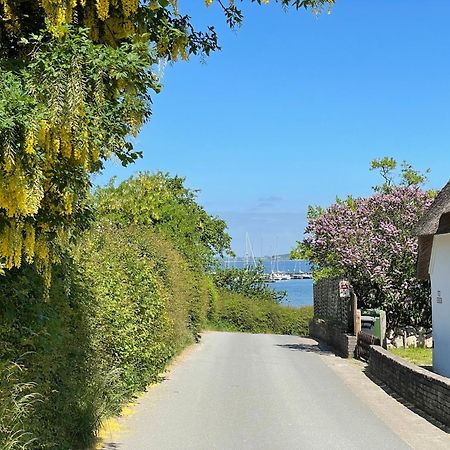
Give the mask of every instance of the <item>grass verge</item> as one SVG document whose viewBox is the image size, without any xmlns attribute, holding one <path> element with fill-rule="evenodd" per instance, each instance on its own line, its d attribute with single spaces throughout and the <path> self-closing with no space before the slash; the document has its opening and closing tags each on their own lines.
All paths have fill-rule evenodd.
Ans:
<svg viewBox="0 0 450 450">
<path fill-rule="evenodd" d="M 391 353 L 392 353 L 409 361 L 410 362 L 419 366 L 432 366 L 432 348 L 394 348 L 390 349 Z"/>
</svg>

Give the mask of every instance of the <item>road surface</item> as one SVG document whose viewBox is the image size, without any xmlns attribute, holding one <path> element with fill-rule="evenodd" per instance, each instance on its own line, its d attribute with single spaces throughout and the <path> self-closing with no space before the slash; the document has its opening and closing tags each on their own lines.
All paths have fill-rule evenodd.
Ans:
<svg viewBox="0 0 450 450">
<path fill-rule="evenodd" d="M 450 448 L 449 436 L 395 401 L 365 376 L 356 362 L 345 361 L 320 348 L 314 340 L 285 336 L 211 332 L 204 335 L 200 344 L 192 349 L 177 362 L 163 383 L 151 389 L 138 403 L 133 414 L 120 420 L 120 431 L 114 433 L 104 442 L 103 449 L 134 450 L 172 450 L 253 449 L 264 450 L 317 449 L 368 450 L 421 448 L 425 449 Z"/>
</svg>

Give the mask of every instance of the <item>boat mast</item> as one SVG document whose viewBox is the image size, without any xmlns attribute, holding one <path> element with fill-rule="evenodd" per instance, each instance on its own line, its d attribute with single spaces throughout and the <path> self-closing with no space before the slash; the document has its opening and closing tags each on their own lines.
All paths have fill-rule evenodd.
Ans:
<svg viewBox="0 0 450 450">
<path fill-rule="evenodd" d="M 255 258 L 253 249 L 249 234 L 250 233 L 246 232 L 245 253 L 245 263 L 247 268 L 249 267 L 250 257 L 251 256 L 252 263 L 255 268 L 257 267 L 256 259 Z"/>
</svg>

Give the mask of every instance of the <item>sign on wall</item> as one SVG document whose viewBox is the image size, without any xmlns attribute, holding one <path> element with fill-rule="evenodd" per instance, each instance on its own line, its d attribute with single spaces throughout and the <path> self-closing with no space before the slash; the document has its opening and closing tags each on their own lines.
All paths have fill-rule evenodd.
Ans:
<svg viewBox="0 0 450 450">
<path fill-rule="evenodd" d="M 345 280 L 341 280 L 339 283 L 339 294 L 340 298 L 349 298 L 350 296 L 350 285 L 349 281 Z"/>
</svg>

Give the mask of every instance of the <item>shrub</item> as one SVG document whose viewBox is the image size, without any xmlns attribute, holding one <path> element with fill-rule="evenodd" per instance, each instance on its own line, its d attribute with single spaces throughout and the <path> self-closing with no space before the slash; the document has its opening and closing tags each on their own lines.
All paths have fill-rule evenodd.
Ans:
<svg viewBox="0 0 450 450">
<path fill-rule="evenodd" d="M 32 267 L 26 265 L 7 272 L 0 279 L 0 340 L 2 365 L 19 360 L 23 369 L 16 376 L 15 385 L 33 387 L 25 390 L 24 394 L 35 393 L 38 403 L 31 414 L 21 416 L 21 428 L 25 436 L 34 437 L 33 448 L 61 449 L 84 448 L 92 442 L 93 431 L 100 421 L 98 404 L 102 401 L 98 397 L 99 375 L 95 358 L 91 351 L 89 322 L 91 297 L 83 282 L 81 275 L 74 267 L 69 258 L 64 258 L 61 263 L 53 267 L 53 282 L 48 294 L 42 286 L 42 279 Z M 0 389 L 0 409 L 5 407 L 5 390 L 8 386 L 2 385 Z"/>
<path fill-rule="evenodd" d="M 64 256 L 60 264 L 53 266 L 51 289 L 47 293 L 40 276 L 33 267 L 25 265 L 7 272 L 0 279 L 0 448 L 8 448 L 12 435 L 24 442 L 34 437 L 32 448 L 60 450 L 86 448 L 91 444 L 102 419 L 118 412 L 121 405 L 158 378 L 170 358 L 196 338 L 206 320 L 216 290 L 203 272 L 194 273 L 179 252 L 170 243 L 147 227 L 139 226 L 117 227 L 105 221 L 98 221 L 73 250 L 73 257 Z M 32 411 L 24 407 L 14 423 L 7 422 L 2 412 L 13 402 L 31 398 L 26 395 L 35 392 L 40 405 Z M 3 366 L 10 361 L 15 361 L 20 358 L 23 368 L 14 384 L 5 384 L 6 371 Z M 17 389 L 15 396 L 11 396 L 11 388 Z"/>
<path fill-rule="evenodd" d="M 276 291 L 268 286 L 265 277 L 263 264 L 260 262 L 256 267 L 234 268 L 217 268 L 213 275 L 214 282 L 219 289 L 226 290 L 230 292 L 238 293 L 250 298 L 271 300 L 277 302 L 281 301 L 287 294 L 283 292 Z"/>
<path fill-rule="evenodd" d="M 85 238 L 78 249 L 77 261 L 83 268 L 95 299 L 95 304 L 91 318 L 91 329 L 96 331 L 92 336 L 92 346 L 104 365 L 120 369 L 119 382 L 115 389 L 122 401 L 129 399 L 136 391 L 141 391 L 151 382 L 155 381 L 171 357 L 184 346 L 195 339 L 206 319 L 209 303 L 206 280 L 202 274 L 192 272 L 185 261 L 170 243 L 154 233 L 150 228 L 142 226 L 116 227 L 103 220 Z"/>
<path fill-rule="evenodd" d="M 225 291 L 220 291 L 219 298 L 218 318 L 216 323 L 220 328 L 227 324 L 233 330 L 244 332 L 259 333 L 274 333 L 278 334 L 307 335 L 309 323 L 313 315 L 312 307 L 295 308 L 283 306 L 270 300 L 249 298 L 242 295 Z"/>
<path fill-rule="evenodd" d="M 301 254 L 315 264 L 315 277 L 334 275 L 350 279 L 363 308 L 381 308 L 387 311 L 388 324 L 391 328 L 400 325 L 430 326 L 431 314 L 429 285 L 416 279 L 417 239 L 414 235 L 413 228 L 430 203 L 428 194 L 415 187 L 394 187 L 387 193 L 378 193 L 367 198 L 349 199 L 337 203 L 315 214 L 310 214 L 308 225 L 306 229 L 307 236 L 300 245 Z"/>
</svg>

